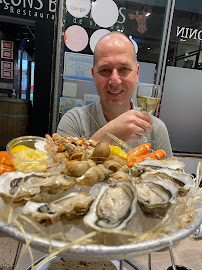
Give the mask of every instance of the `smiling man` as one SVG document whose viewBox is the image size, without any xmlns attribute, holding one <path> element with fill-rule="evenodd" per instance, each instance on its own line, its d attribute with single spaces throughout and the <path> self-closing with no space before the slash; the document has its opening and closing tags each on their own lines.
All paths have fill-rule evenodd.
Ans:
<svg viewBox="0 0 202 270">
<path fill-rule="evenodd" d="M 80 108 L 74 108 L 66 113 L 62 118 L 58 126 L 57 132 L 62 136 L 66 135 L 79 137 L 84 136 L 88 139 L 100 140 L 105 137 L 106 132 L 111 133 L 134 147 L 136 146 L 141 137 L 147 133 L 148 138 L 156 143 L 156 149 L 164 149 L 167 153 L 166 157 L 172 156 L 172 151 L 166 126 L 160 119 L 140 111 L 133 106 L 132 98 L 136 85 L 139 80 L 139 69 L 133 44 L 127 36 L 119 32 L 111 32 L 100 39 L 95 48 L 92 72 L 95 85 L 100 98 L 100 102 L 91 104 Z"/>
</svg>

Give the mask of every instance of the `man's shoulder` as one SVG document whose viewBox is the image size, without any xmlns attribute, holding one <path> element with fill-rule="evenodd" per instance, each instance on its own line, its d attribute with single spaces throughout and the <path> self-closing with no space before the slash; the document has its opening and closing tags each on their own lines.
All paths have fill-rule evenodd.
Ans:
<svg viewBox="0 0 202 270">
<path fill-rule="evenodd" d="M 163 121 L 159 118 L 157 118 L 157 117 L 152 115 L 153 123 L 157 124 L 155 125 L 161 125 L 159 126 L 165 125 Z"/>
</svg>

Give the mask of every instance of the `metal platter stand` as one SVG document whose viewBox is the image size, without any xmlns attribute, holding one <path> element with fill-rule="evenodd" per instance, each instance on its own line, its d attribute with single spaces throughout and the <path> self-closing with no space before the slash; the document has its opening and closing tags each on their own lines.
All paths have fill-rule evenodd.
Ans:
<svg viewBox="0 0 202 270">
<path fill-rule="evenodd" d="M 161 237 L 139 242 L 116 246 L 94 245 L 77 245 L 70 248 L 62 251 L 59 255 L 61 257 L 72 260 L 81 260 L 85 261 L 87 257 L 89 261 L 107 261 L 116 260 L 120 261 L 120 270 L 123 270 L 123 261 L 127 262 L 135 269 L 140 270 L 127 258 L 144 255 L 148 254 L 148 264 L 149 270 L 151 270 L 151 258 L 150 254 L 161 249 L 166 247 L 170 247 L 170 240 L 172 243 L 176 243 L 189 236 L 199 227 L 202 222 L 202 211 L 197 211 L 194 218 L 192 222 L 188 224 L 185 228 L 174 232 L 168 235 L 168 237 L 163 236 Z M 19 229 L 8 224 L 1 220 L 0 221 L 0 231 L 6 235 L 19 241 L 25 243 L 25 239 L 22 233 Z M 27 240 L 33 239 L 29 245 L 33 248 L 48 253 L 50 243 L 47 239 L 37 236 L 33 238 L 33 234 L 26 233 Z M 51 240 L 52 250 L 63 247 L 69 243 L 61 241 L 55 240 Z M 175 264 L 173 259 L 171 247 L 170 249 L 171 262 L 174 270 L 176 270 Z"/>
</svg>

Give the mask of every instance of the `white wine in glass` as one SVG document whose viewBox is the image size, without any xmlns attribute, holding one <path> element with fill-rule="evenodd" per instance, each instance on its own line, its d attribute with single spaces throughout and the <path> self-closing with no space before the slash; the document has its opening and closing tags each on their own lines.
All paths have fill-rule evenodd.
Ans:
<svg viewBox="0 0 202 270">
<path fill-rule="evenodd" d="M 141 112 L 142 111 L 151 114 L 155 111 L 159 104 L 161 99 L 161 89 L 160 85 L 148 84 L 138 84 L 137 86 L 136 97 L 137 105 Z M 141 142 L 144 143 L 150 142 L 147 136 L 145 135 L 146 136 L 142 136 Z"/>
<path fill-rule="evenodd" d="M 151 114 L 155 111 L 160 102 L 161 96 L 161 89 L 159 85 L 147 84 L 143 84 L 141 85 L 137 85 L 137 90 L 136 95 L 137 105 L 140 110 L 148 113 Z"/>
</svg>

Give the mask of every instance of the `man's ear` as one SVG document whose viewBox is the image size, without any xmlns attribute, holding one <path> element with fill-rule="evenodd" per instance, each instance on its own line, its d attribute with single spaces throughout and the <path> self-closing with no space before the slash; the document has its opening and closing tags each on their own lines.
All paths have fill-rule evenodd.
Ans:
<svg viewBox="0 0 202 270">
<path fill-rule="evenodd" d="M 94 70 L 92 66 L 91 71 L 93 78 L 94 84 L 95 82 Z"/>
<path fill-rule="evenodd" d="M 137 64 L 137 68 L 136 79 L 136 85 L 139 81 L 139 74 L 140 68 L 139 64 Z"/>
</svg>

